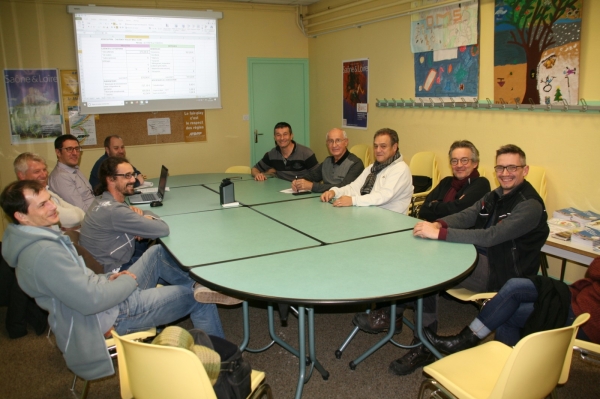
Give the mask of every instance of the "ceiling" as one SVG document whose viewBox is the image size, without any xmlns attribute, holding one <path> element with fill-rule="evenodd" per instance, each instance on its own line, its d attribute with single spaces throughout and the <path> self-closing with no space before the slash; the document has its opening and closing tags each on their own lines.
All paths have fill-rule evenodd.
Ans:
<svg viewBox="0 0 600 399">
<path fill-rule="evenodd" d="M 229 1 L 244 3 L 269 4 L 290 5 L 307 5 L 314 4 L 320 0 L 226 0 Z"/>
</svg>

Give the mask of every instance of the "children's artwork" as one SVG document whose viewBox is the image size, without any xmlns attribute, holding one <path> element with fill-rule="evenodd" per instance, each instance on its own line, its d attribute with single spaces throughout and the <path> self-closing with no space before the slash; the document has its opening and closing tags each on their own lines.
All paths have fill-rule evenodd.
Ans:
<svg viewBox="0 0 600 399">
<path fill-rule="evenodd" d="M 411 14 L 411 48 L 413 53 L 453 48 L 476 44 L 478 40 L 478 0 L 467 0 L 459 4 L 440 7 Z M 422 0 L 412 2 L 412 8 L 434 5 L 442 0 Z"/>
<path fill-rule="evenodd" d="M 15 69 L 5 69 L 4 72 L 8 111 L 10 123 L 11 144 L 18 144 L 28 142 L 53 142 L 56 137 L 63 134 L 62 116 L 60 109 L 60 94 L 58 78 L 58 70 L 54 69 L 23 70 Z"/>
<path fill-rule="evenodd" d="M 495 6 L 494 91 L 495 102 L 517 103 L 528 104 L 578 104 L 578 96 L 580 67 L 579 63 L 580 51 L 581 21 L 582 0 L 496 0 Z"/>
<path fill-rule="evenodd" d="M 431 51 L 414 54 L 415 86 L 415 97 L 426 97 L 447 101 L 450 96 L 459 102 L 462 97 L 467 101 L 472 101 L 474 97 L 478 97 L 479 75 L 479 45 L 475 44 L 447 50 Z"/>
<path fill-rule="evenodd" d="M 343 61 L 343 116 L 342 127 L 367 128 L 367 118 L 368 108 L 367 104 L 368 98 L 368 59 L 360 59 L 362 60 Z"/>
</svg>

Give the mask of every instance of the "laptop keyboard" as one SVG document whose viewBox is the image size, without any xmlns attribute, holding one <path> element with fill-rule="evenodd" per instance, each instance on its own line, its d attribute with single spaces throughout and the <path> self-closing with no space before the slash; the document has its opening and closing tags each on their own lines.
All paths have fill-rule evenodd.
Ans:
<svg viewBox="0 0 600 399">
<path fill-rule="evenodd" d="M 155 200 L 156 196 L 152 193 L 148 193 L 150 194 L 141 194 L 141 196 L 142 200 L 147 201 L 151 201 Z"/>
</svg>

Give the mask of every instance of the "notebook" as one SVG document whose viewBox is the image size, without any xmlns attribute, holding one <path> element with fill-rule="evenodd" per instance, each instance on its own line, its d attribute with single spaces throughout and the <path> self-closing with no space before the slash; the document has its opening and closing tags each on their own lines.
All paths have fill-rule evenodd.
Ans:
<svg viewBox="0 0 600 399">
<path fill-rule="evenodd" d="M 148 193 L 136 194 L 128 197 L 129 203 L 132 205 L 142 204 L 146 204 L 150 203 L 154 201 L 162 202 L 163 201 L 166 189 L 168 173 L 168 169 L 163 165 L 162 165 L 158 188 L 157 192 L 152 193 Z"/>
</svg>

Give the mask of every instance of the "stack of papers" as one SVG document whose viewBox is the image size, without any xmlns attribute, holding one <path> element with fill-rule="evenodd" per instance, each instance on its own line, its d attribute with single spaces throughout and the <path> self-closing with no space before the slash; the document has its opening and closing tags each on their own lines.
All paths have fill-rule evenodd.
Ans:
<svg viewBox="0 0 600 399">
<path fill-rule="evenodd" d="M 591 249 L 600 245 L 600 230 L 595 229 L 590 227 L 585 227 L 582 231 L 574 232 L 571 236 L 571 241 L 575 244 L 581 245 L 587 247 Z"/>
<path fill-rule="evenodd" d="M 591 223 L 595 222 L 600 221 L 600 214 L 596 213 L 592 211 L 583 211 L 572 207 L 568 207 L 570 208 L 566 208 L 554 211 L 553 217 L 559 219 L 567 220 L 578 223 L 581 228 Z"/>
</svg>

